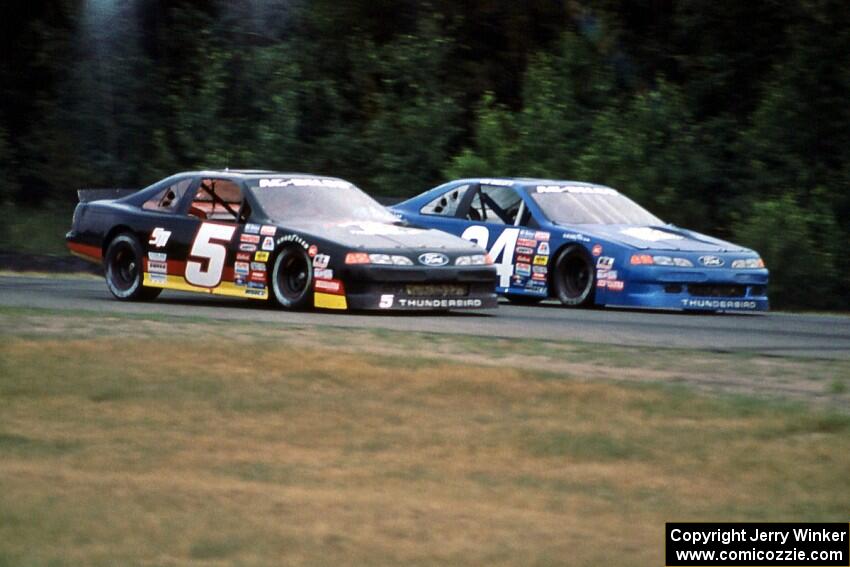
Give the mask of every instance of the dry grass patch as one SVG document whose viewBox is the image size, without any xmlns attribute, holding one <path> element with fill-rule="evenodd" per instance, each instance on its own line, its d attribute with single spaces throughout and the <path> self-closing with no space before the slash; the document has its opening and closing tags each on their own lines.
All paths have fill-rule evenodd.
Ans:
<svg viewBox="0 0 850 567">
<path fill-rule="evenodd" d="M 683 390 L 595 381 L 593 362 L 571 377 L 553 370 L 473 364 L 464 359 L 399 357 L 364 349 L 370 334 L 348 331 L 347 349 L 314 346 L 334 342 L 343 331 L 240 332 L 238 340 L 226 338 L 212 326 L 146 321 L 79 330 L 70 341 L 59 334 L 63 320 L 55 319 L 41 337 L 16 338 L 8 328 L 0 354 L 0 565 L 324 565 L 352 564 L 633 565 L 661 564 L 663 523 L 668 520 L 845 520 L 850 500 L 850 417 L 738 398 L 704 398 Z M 564 365 L 584 355 L 563 351 Z"/>
</svg>

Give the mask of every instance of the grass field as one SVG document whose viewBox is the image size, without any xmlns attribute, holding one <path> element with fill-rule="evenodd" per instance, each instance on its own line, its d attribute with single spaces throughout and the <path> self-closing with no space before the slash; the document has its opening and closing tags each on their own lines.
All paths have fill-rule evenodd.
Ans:
<svg viewBox="0 0 850 567">
<path fill-rule="evenodd" d="M 307 327 L 302 328 L 155 317 L 109 317 L 4 308 L 0 318 L 0 565 L 533 565 L 662 565 L 664 521 L 731 521 L 760 520 L 846 521 L 850 503 L 850 420 L 847 389 L 848 362 L 781 360 L 752 356 L 660 351 L 648 356 L 639 349 Z M 738 388 L 747 373 L 776 388 Z M 677 376 L 706 377 L 680 386 Z"/>
</svg>

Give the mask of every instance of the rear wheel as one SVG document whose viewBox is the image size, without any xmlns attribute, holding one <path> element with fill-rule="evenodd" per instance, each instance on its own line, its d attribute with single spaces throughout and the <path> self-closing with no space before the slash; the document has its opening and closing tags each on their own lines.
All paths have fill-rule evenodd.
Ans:
<svg viewBox="0 0 850 567">
<path fill-rule="evenodd" d="M 142 286 L 143 268 L 143 250 L 137 238 L 130 233 L 123 233 L 115 237 L 110 243 L 105 254 L 104 261 L 106 283 L 113 296 L 120 300 L 131 301 L 143 301 L 155 299 L 161 292 L 161 288 L 147 288 Z"/>
<path fill-rule="evenodd" d="M 579 245 L 569 245 L 558 256 L 552 276 L 552 286 L 555 296 L 566 306 L 588 306 L 593 305 L 595 292 L 595 275 L 592 258 L 585 248 Z"/>
<path fill-rule="evenodd" d="M 299 247 L 290 246 L 280 250 L 273 264 L 271 284 L 271 291 L 274 299 L 282 308 L 296 310 L 303 309 L 309 306 L 312 296 L 313 273 L 311 260 L 305 251 Z"/>
</svg>

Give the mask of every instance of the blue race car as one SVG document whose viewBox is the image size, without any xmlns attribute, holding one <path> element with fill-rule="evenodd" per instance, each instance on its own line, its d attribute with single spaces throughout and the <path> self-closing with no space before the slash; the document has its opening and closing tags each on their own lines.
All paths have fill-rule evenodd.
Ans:
<svg viewBox="0 0 850 567">
<path fill-rule="evenodd" d="M 568 307 L 596 305 L 706 311 L 767 311 L 769 304 L 767 295 L 768 271 L 758 253 L 737 245 L 667 224 L 616 190 L 603 186 L 581 182 L 510 178 L 454 180 L 392 207 L 393 213 L 412 224 L 439 229 L 478 243 L 488 251 L 498 270 L 497 291 L 516 303 L 532 304 L 552 296 Z"/>
</svg>

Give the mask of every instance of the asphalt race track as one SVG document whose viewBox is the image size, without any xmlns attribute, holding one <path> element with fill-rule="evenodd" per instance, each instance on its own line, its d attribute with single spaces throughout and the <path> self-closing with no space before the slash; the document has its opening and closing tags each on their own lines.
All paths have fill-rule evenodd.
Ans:
<svg viewBox="0 0 850 567">
<path fill-rule="evenodd" d="M 635 346 L 692 348 L 726 352 L 744 351 L 771 355 L 850 359 L 850 317 L 823 315 L 774 314 L 758 315 L 701 315 L 609 309 L 576 310 L 563 308 L 552 301 L 532 307 L 502 303 L 498 309 L 475 313 L 458 312 L 441 314 L 310 312 L 293 313 L 271 309 L 258 302 L 166 291 L 153 303 L 125 303 L 113 300 L 104 283 L 92 280 L 32 277 L 0 276 L 0 305 L 7 306 L 96 311 L 102 313 L 159 313 L 177 316 L 207 317 L 220 320 L 258 320 L 293 325 L 326 325 L 338 327 L 379 328 L 395 330 L 469 334 L 496 337 L 540 338 Z"/>
</svg>

